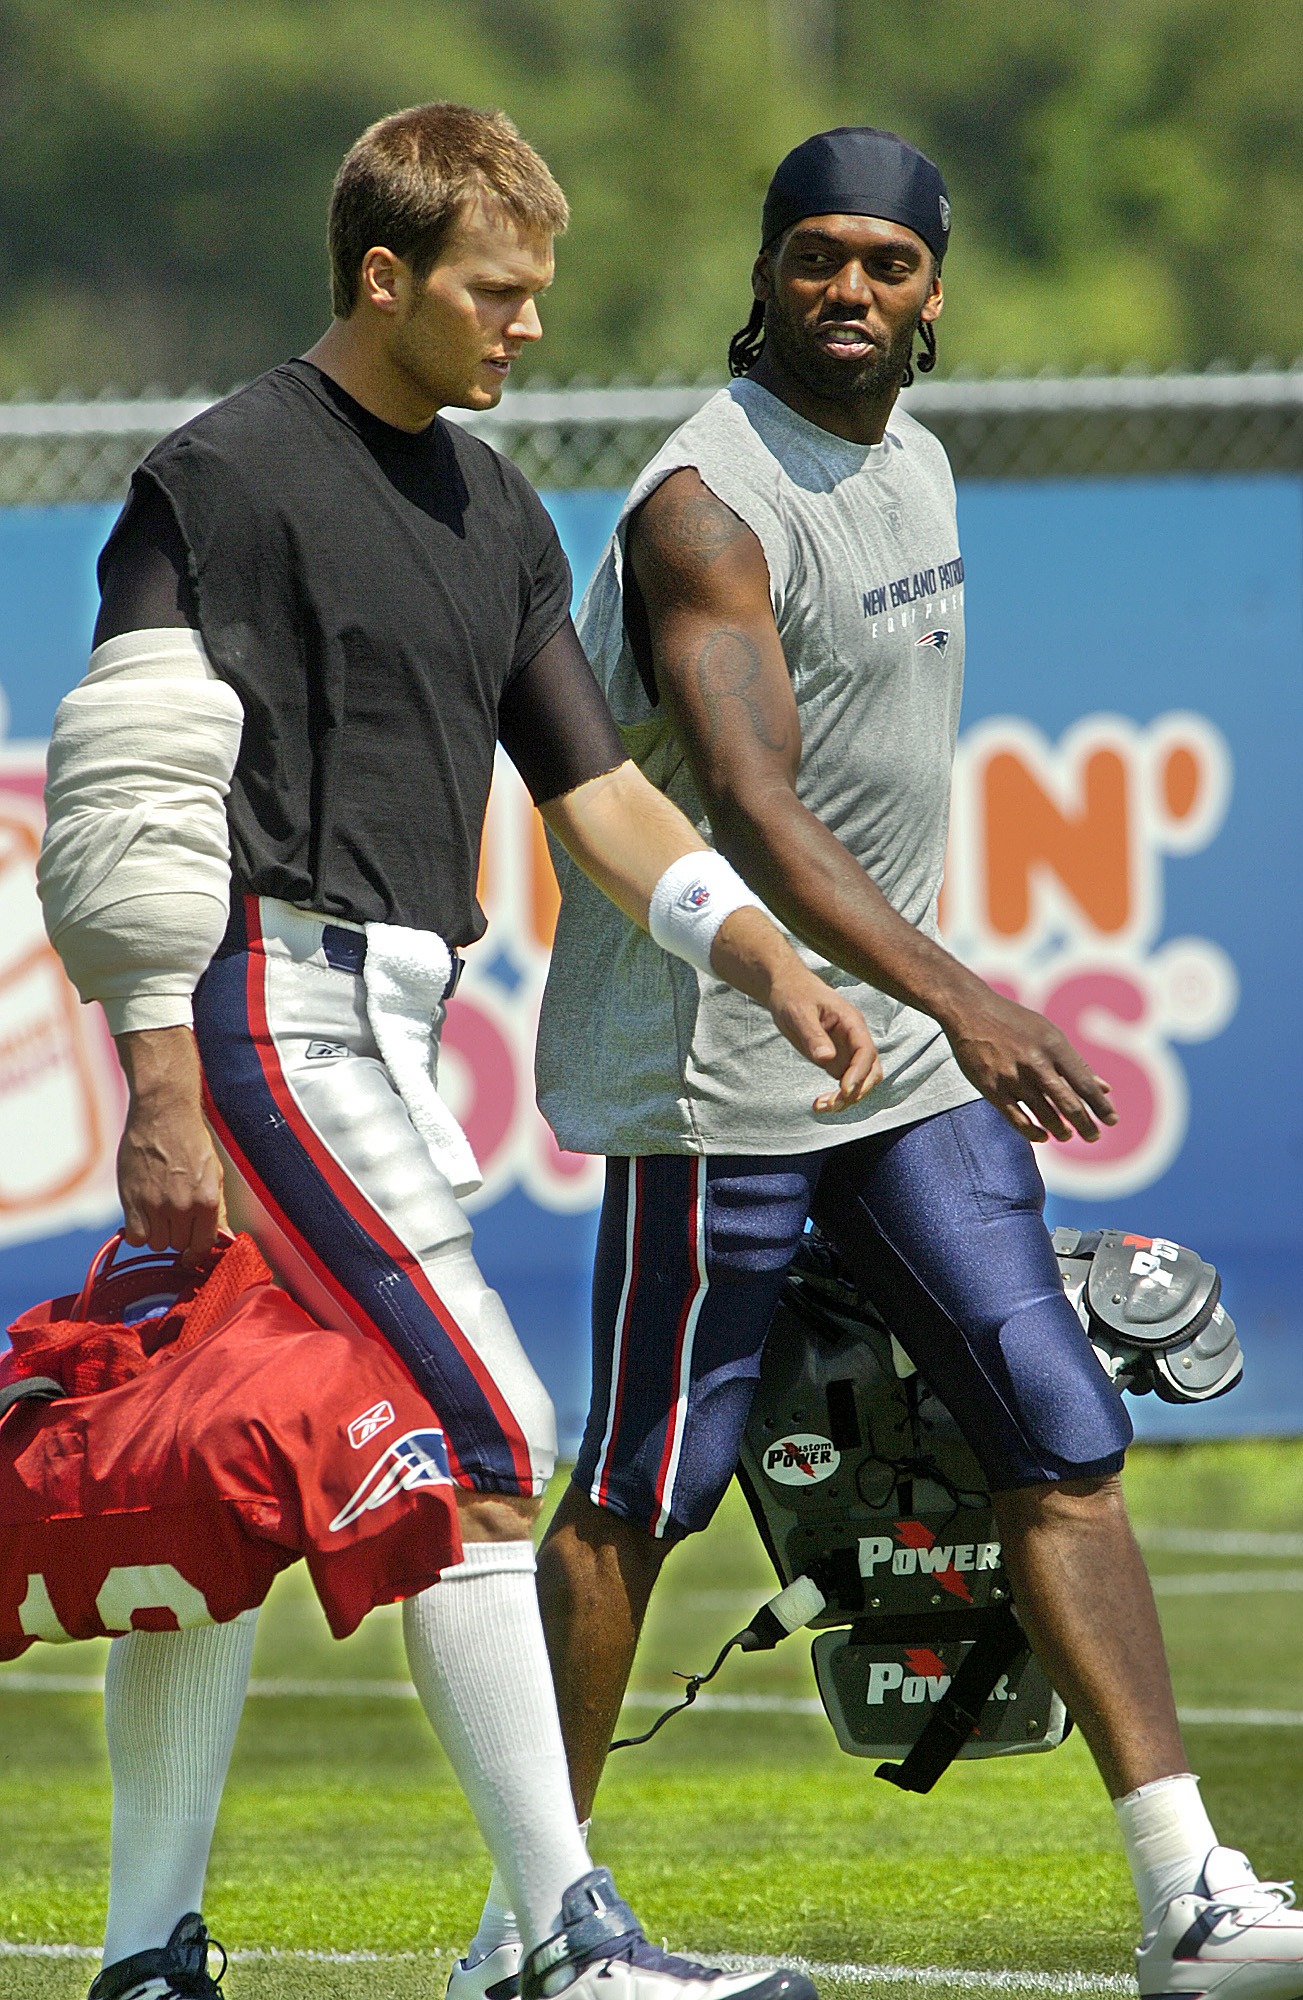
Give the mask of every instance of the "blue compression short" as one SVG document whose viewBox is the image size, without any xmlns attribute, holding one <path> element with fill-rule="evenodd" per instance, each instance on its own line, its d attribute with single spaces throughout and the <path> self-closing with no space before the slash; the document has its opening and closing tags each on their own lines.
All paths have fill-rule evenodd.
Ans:
<svg viewBox="0 0 1303 2000">
<path fill-rule="evenodd" d="M 993 1490 L 1116 1473 L 1133 1432 L 1120 1398 L 1105 1378 L 1064 1290 L 1042 1214 L 1044 1191 L 1031 1148 L 987 1102 L 980 1100 L 918 1123 L 815 1153 L 780 1157 L 660 1155 L 609 1161 L 594 1277 L 593 1398 L 573 1482 L 594 1502 L 670 1540 L 706 1526 L 732 1476 L 758 1375 L 765 1335 L 808 1214 L 831 1241 L 851 1272 L 869 1284 L 918 1370 L 955 1417 Z"/>
</svg>

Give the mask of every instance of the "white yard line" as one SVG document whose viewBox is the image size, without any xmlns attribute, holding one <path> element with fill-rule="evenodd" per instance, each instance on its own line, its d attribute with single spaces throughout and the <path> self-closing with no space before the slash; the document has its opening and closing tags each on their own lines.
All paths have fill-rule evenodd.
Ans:
<svg viewBox="0 0 1303 2000">
<path fill-rule="evenodd" d="M 974 1970 L 933 1966 L 920 1968 L 894 1965 L 861 1965 L 851 1962 L 813 1962 L 795 1956 L 787 1959 L 714 1954 L 714 1960 L 727 1969 L 764 1970 L 786 1965 L 815 1979 L 858 1985 L 895 1984 L 913 1986 L 938 1986 L 965 1992 L 1027 1992 L 1058 1996 L 1136 1994 L 1135 1980 L 1130 1976 L 1022 1970 Z"/>
<path fill-rule="evenodd" d="M 1178 1718 L 1183 1725 L 1266 1727 L 1282 1728 L 1303 1727 L 1303 1710 L 1192 1708 L 1178 1708 Z"/>
<path fill-rule="evenodd" d="M 408 1681 L 341 1679 L 336 1680 L 254 1679 L 248 1685 L 249 1698 L 415 1700 L 415 1691 Z M 729 1713 L 773 1713 L 820 1716 L 825 1712 L 819 1698 L 742 1693 L 698 1695 L 696 1709 Z M 1182 1707 L 1177 1712 L 1182 1723 L 1191 1725 L 1284 1728 L 1303 1727 L 1303 1710 Z M 103 1694 L 103 1681 L 101 1677 L 0 1671 L 0 1694 Z M 674 1700 L 674 1689 L 663 1692 L 631 1691 L 625 1696 L 625 1708 L 660 1711 Z"/>
<path fill-rule="evenodd" d="M 1153 1576 L 1151 1580 L 1155 1596 L 1209 1596 L 1214 1595 L 1303 1591 L 1303 1569 L 1262 1569 L 1230 1572 L 1176 1574 Z"/>
<path fill-rule="evenodd" d="M 822 1703 L 817 1697 L 799 1697 L 758 1694 L 719 1694 L 698 1694 L 693 1706 L 697 1709 L 739 1713 L 760 1712 L 819 1715 L 825 1714 Z M 628 1707 L 659 1710 L 670 1705 L 673 1700 L 681 1699 L 681 1693 L 672 1690 L 664 1694 L 641 1691 L 627 1691 L 623 1704 Z"/>
<path fill-rule="evenodd" d="M 345 1679 L 278 1679 L 251 1679 L 247 1690 L 249 1698 L 332 1699 L 350 1698 L 415 1700 L 414 1687 L 407 1681 Z M 694 1705 L 699 1709 L 735 1712 L 773 1712 L 803 1714 L 823 1714 L 819 1698 L 758 1694 L 701 1694 Z M 0 1671 L 0 1693 L 43 1694 L 103 1694 L 103 1677 Z M 625 1706 L 658 1710 L 675 1700 L 674 1689 L 664 1693 L 630 1692 L 625 1696 Z"/>
<path fill-rule="evenodd" d="M 1175 1553 L 1272 1557 L 1303 1557 L 1303 1533 L 1193 1529 L 1174 1526 L 1137 1528 L 1137 1538 L 1143 1547 Z"/>
<path fill-rule="evenodd" d="M 728 1969 L 763 1971 L 786 1965 L 822 1980 L 861 1986 L 887 1985 L 934 1986 L 970 1993 L 1031 1993 L 1053 1996 L 1134 1994 L 1134 1980 L 1122 1975 L 1016 1970 L 971 1970 L 959 1968 L 812 1962 L 795 1956 L 783 1959 L 712 1953 L 710 1961 Z M 256 1949 L 230 1951 L 231 1963 L 272 1962 L 310 1962 L 334 1965 L 429 1962 L 452 1956 L 453 1949 L 396 1952 Z M 0 1941 L 0 1957 L 96 1960 L 100 1955 L 97 1947 L 65 1944 L 25 1944 Z"/>
</svg>

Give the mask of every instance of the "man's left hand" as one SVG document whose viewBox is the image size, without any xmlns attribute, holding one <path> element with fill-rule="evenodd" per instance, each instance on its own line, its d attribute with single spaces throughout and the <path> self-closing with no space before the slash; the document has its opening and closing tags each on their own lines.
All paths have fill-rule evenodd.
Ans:
<svg viewBox="0 0 1303 2000">
<path fill-rule="evenodd" d="M 1057 1027 L 1040 1014 L 997 992 L 971 974 L 963 982 L 961 992 L 939 1016 L 956 1058 L 966 1076 L 1024 1137 L 1037 1144 L 1049 1138 L 1062 1142 L 1076 1135 L 1093 1144 L 1103 1127 L 1118 1123 L 1108 1086 Z"/>
</svg>

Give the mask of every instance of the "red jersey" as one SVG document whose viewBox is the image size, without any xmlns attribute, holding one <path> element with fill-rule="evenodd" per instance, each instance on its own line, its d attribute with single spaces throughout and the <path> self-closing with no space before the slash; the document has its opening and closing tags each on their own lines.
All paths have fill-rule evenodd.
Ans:
<svg viewBox="0 0 1303 2000">
<path fill-rule="evenodd" d="M 162 1323 L 180 1331 L 157 1346 L 158 1324 L 120 1325 L 61 1315 L 70 1300 L 35 1309 L 11 1329 L 15 1350 L 0 1361 L 0 1387 L 22 1376 L 50 1376 L 71 1392 L 59 1401 L 20 1400 L 0 1418 L 0 1659 L 14 1658 L 36 1639 L 63 1640 L 222 1622 L 261 1603 L 277 1571 L 304 1556 L 334 1635 L 343 1638 L 373 1606 L 419 1593 L 461 1556 L 460 1536 L 443 1435 L 432 1411 L 390 1349 L 355 1333 L 322 1329 L 274 1283 L 251 1238 L 239 1237 L 191 1304 Z"/>
</svg>

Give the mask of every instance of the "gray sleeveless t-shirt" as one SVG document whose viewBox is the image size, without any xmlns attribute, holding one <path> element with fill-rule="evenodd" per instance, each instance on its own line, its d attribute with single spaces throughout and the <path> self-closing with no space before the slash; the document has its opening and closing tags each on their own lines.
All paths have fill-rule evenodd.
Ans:
<svg viewBox="0 0 1303 2000">
<path fill-rule="evenodd" d="M 755 383 L 741 379 L 717 395 L 672 437 L 637 479 L 579 613 L 579 633 L 633 759 L 710 841 L 709 823 L 682 751 L 661 708 L 648 700 L 623 626 L 622 569 L 627 518 L 672 471 L 688 466 L 756 534 L 768 565 L 772 603 L 803 733 L 797 795 L 853 854 L 900 915 L 933 939 L 946 845 L 950 781 L 962 690 L 963 588 L 952 477 L 941 444 L 898 407 L 879 446 L 855 446 L 812 425 Z M 590 1153 L 801 1153 L 914 1122 L 975 1098 L 935 1020 L 873 989 L 798 943 L 803 960 L 859 1004 L 879 1047 L 886 1078 L 859 1107 L 827 1118 L 810 1108 L 825 1080 L 778 1033 L 763 1007 L 658 948 L 592 885 L 554 844 L 563 902 L 540 1021 L 537 1060 L 539 1102 L 563 1147 Z"/>
</svg>

